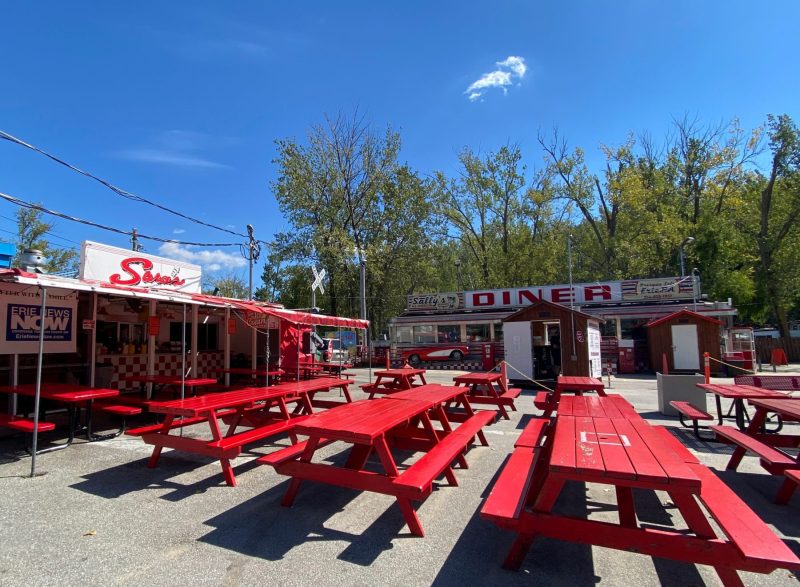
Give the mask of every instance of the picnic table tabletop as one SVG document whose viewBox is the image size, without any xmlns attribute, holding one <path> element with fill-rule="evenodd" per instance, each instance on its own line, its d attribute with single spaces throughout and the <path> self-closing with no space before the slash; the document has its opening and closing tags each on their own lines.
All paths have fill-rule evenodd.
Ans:
<svg viewBox="0 0 800 587">
<path fill-rule="evenodd" d="M 564 396 L 561 400 L 558 410 L 558 415 L 582 417 L 588 416 L 593 417 L 601 417 L 621 419 L 634 419 L 641 418 L 630 403 L 622 396 L 618 394 L 609 394 L 604 397 L 600 396 Z"/>
<path fill-rule="evenodd" d="M 393 401 L 384 398 L 374 400 L 360 400 L 313 415 L 306 419 L 295 428 L 298 433 L 319 438 L 336 439 L 365 444 L 372 444 L 377 437 L 402 424 L 409 422 L 412 418 L 429 409 L 430 405 L 429 401 L 419 400 Z"/>
<path fill-rule="evenodd" d="M 466 394 L 466 388 L 458 386 L 448 386 L 437 384 L 428 384 L 407 390 L 395 392 L 384 397 L 388 399 L 413 400 L 429 401 L 434 404 L 446 403 Z"/>
<path fill-rule="evenodd" d="M 387 369 L 376 371 L 375 372 L 376 377 L 388 378 L 404 378 L 418 376 L 422 376 L 426 373 L 426 369 L 416 368 L 398 368 L 394 369 Z"/>
<path fill-rule="evenodd" d="M 557 382 L 557 388 L 561 391 L 580 391 L 593 390 L 602 395 L 604 391 L 604 385 L 602 381 L 596 378 L 579 376 L 567 376 L 559 375 Z"/>
<path fill-rule="evenodd" d="M 646 421 L 638 419 L 615 418 L 604 416 L 566 416 L 559 411 L 556 420 L 549 471 L 565 478 L 578 481 L 608 483 L 616 486 L 621 479 L 634 480 L 642 487 L 655 489 L 677 486 L 699 492 L 701 483 L 699 479 L 675 452 L 670 444 L 665 442 Z"/>
<path fill-rule="evenodd" d="M 150 405 L 151 412 L 182 416 L 193 417 L 213 411 L 245 405 L 251 405 L 262 401 L 296 394 L 296 390 L 281 389 L 277 387 L 262 387 L 260 388 L 246 388 L 199 396 L 162 402 L 155 402 Z"/>
<path fill-rule="evenodd" d="M 746 411 L 745 400 L 764 398 L 785 399 L 789 397 L 786 393 L 762 388 L 749 385 L 698 383 L 697 387 L 709 393 L 714 394 L 718 420 L 718 425 L 723 425 L 723 421 L 724 413 L 721 402 L 721 398 L 733 399 L 735 413 L 734 417 L 738 428 L 741 430 L 746 430 L 748 417 Z"/>
<path fill-rule="evenodd" d="M 138 375 L 132 375 L 126 376 L 122 379 L 127 382 L 150 383 L 161 385 L 179 386 L 182 382 L 185 387 L 200 387 L 213 385 L 217 384 L 217 380 L 212 378 L 181 378 L 180 376 L 156 375 L 149 375 L 142 374 Z"/>
<path fill-rule="evenodd" d="M 40 387 L 40 396 L 46 399 L 58 401 L 66 403 L 75 403 L 84 402 L 96 399 L 115 397 L 119 395 L 119 390 L 61 383 L 42 383 Z M 0 393 L 15 394 L 30 396 L 35 396 L 36 384 L 24 384 L 15 386 L 4 386 L 0 387 Z"/>
<path fill-rule="evenodd" d="M 753 398 L 749 399 L 749 403 L 757 408 L 761 408 L 765 410 L 779 414 L 785 419 L 790 420 L 800 420 L 800 401 L 794 397 L 785 397 L 783 398 Z"/>
<path fill-rule="evenodd" d="M 471 385 L 476 384 L 484 384 L 498 382 L 503 376 L 497 372 L 473 372 L 470 373 L 459 375 L 454 378 L 454 382 L 457 384 Z"/>
<path fill-rule="evenodd" d="M 249 368 L 217 368 L 215 372 L 221 373 L 225 373 L 239 375 L 243 375 L 278 377 L 284 374 L 283 369 L 269 370 L 262 368 L 251 369 Z"/>
</svg>

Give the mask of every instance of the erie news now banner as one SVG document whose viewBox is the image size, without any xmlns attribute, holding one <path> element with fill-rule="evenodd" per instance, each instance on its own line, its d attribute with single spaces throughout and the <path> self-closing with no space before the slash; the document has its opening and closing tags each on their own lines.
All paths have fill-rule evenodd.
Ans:
<svg viewBox="0 0 800 587">
<path fill-rule="evenodd" d="M 38 352 L 40 328 L 43 321 L 44 326 L 44 353 L 65 353 L 76 352 L 77 292 L 60 289 L 47 289 L 47 295 L 45 313 L 43 320 L 41 316 L 41 292 L 38 287 L 18 284 L 1 284 L 0 289 L 0 314 L 4 322 L 0 344 L 0 352 L 7 354 L 26 354 Z"/>
</svg>

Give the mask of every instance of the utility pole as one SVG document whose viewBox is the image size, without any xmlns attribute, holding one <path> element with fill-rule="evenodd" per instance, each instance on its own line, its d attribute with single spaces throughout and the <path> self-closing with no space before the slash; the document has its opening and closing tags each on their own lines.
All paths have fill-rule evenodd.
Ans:
<svg viewBox="0 0 800 587">
<path fill-rule="evenodd" d="M 254 230 L 252 225 L 248 224 L 247 226 L 248 236 L 248 242 L 244 247 L 242 252 L 244 257 L 249 263 L 249 299 L 253 300 L 253 264 L 258 260 L 260 253 L 260 245 L 254 237 Z M 245 254 L 245 248 L 247 252 Z"/>
<path fill-rule="evenodd" d="M 143 250 L 143 246 L 139 244 L 138 239 L 138 233 L 136 228 L 132 228 L 131 239 L 132 251 L 139 252 Z"/>
</svg>

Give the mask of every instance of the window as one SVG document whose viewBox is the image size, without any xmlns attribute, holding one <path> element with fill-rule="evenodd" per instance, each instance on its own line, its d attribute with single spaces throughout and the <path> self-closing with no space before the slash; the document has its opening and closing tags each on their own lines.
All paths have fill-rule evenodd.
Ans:
<svg viewBox="0 0 800 587">
<path fill-rule="evenodd" d="M 494 340 L 500 342 L 504 341 L 503 334 L 503 323 L 495 323 L 494 328 L 494 336 L 495 336 Z"/>
<path fill-rule="evenodd" d="M 648 319 L 621 319 L 621 333 L 623 339 L 627 339 L 642 340 L 647 338 L 647 334 L 645 326 L 648 322 Z"/>
<path fill-rule="evenodd" d="M 466 329 L 467 339 L 468 342 L 483 342 L 489 340 L 489 324 L 475 324 L 471 325 L 467 325 Z"/>
<path fill-rule="evenodd" d="M 436 343 L 436 336 L 435 327 L 431 325 L 426 325 L 422 326 L 413 326 L 413 341 L 415 344 Z"/>
<path fill-rule="evenodd" d="M 600 330 L 602 338 L 616 338 L 617 334 L 616 325 L 616 319 L 610 318 L 605 321 L 605 322 L 600 324 Z"/>
<path fill-rule="evenodd" d="M 438 342 L 443 343 L 447 343 L 460 342 L 460 325 L 439 325 L 437 328 Z"/>
<path fill-rule="evenodd" d="M 198 324 L 198 351 L 203 351 L 218 350 L 218 323 L 210 323 L 202 324 Z M 170 322 L 170 341 L 180 343 L 181 341 L 181 322 Z M 191 324 L 187 323 L 185 333 L 186 348 L 190 350 L 191 342 Z"/>
<path fill-rule="evenodd" d="M 413 330 L 411 326 L 398 326 L 394 328 L 395 332 L 395 343 L 413 343 Z"/>
</svg>

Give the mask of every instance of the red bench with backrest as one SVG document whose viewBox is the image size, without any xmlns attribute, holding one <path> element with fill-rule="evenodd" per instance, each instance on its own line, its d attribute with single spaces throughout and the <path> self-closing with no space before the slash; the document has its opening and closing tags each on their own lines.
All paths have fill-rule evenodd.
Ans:
<svg viewBox="0 0 800 587">
<path fill-rule="evenodd" d="M 734 383 L 738 385 L 750 385 L 761 388 L 777 391 L 784 391 L 789 392 L 796 391 L 800 391 L 800 377 L 796 376 L 772 375 L 765 376 L 757 375 L 740 375 L 734 377 Z"/>
</svg>

